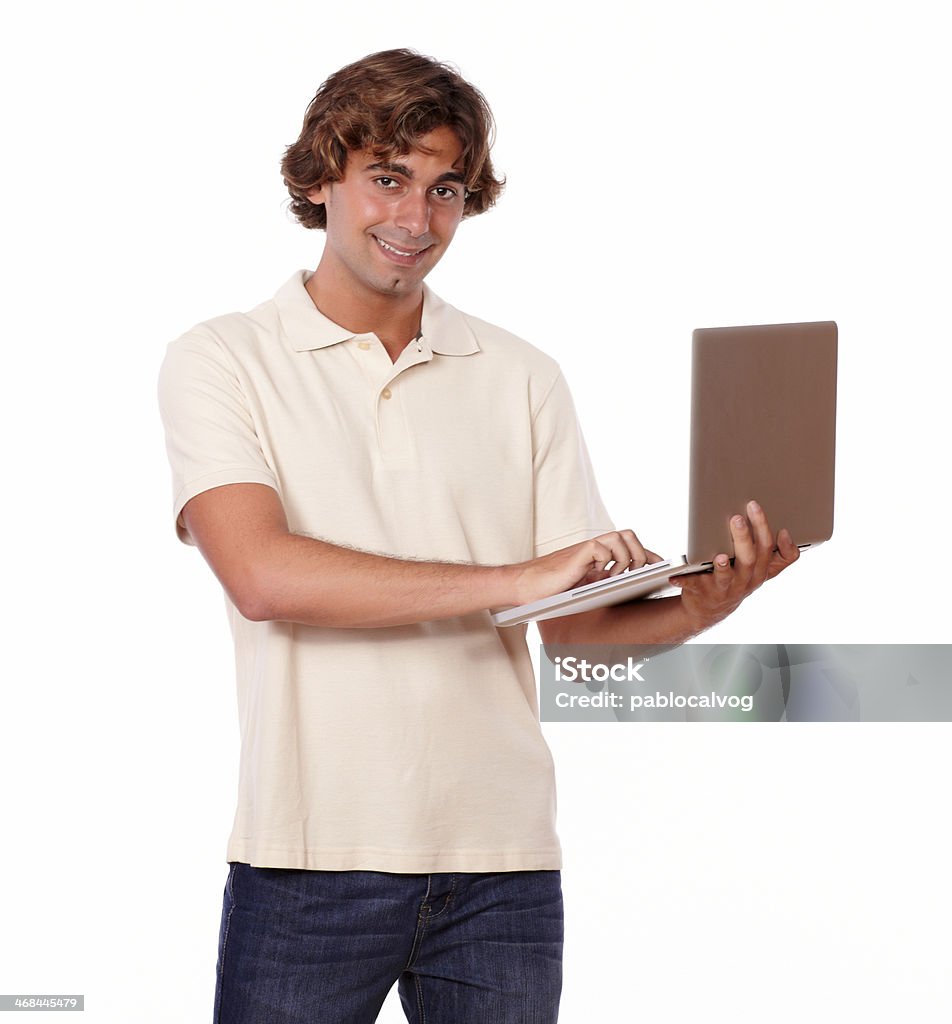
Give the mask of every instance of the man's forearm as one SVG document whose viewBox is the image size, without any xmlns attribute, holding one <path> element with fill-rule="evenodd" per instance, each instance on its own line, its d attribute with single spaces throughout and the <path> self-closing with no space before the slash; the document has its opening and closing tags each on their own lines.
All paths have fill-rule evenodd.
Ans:
<svg viewBox="0 0 952 1024">
<path fill-rule="evenodd" d="M 639 600 L 569 616 L 543 621 L 538 624 L 543 641 L 548 645 L 595 644 L 609 645 L 638 645 L 666 647 L 676 647 L 705 629 L 699 622 L 690 620 L 679 596 L 664 598 Z"/>
<path fill-rule="evenodd" d="M 401 560 L 351 549 L 292 534 L 270 540 L 268 549 L 261 552 L 257 579 L 249 591 L 242 613 L 255 620 L 279 620 L 332 627 L 386 627 L 457 616 L 507 604 L 512 591 L 513 567 Z"/>
<path fill-rule="evenodd" d="M 284 510 L 276 492 L 267 485 L 239 483 L 210 489 L 195 496 L 182 508 L 183 523 L 242 616 L 254 620 L 281 620 L 328 627 L 388 627 L 454 617 L 488 609 L 521 605 L 564 590 L 593 572 L 603 572 L 610 563 L 614 572 L 645 561 L 642 549 L 632 550 L 635 540 L 630 531 L 612 532 L 524 562 L 497 566 L 405 560 L 348 548 L 290 532 Z"/>
<path fill-rule="evenodd" d="M 241 483 L 212 488 L 192 498 L 181 511 L 185 527 L 218 578 L 235 607 L 245 617 L 254 621 L 277 620 L 327 627 L 384 627 L 457 616 L 508 604 L 519 591 L 520 566 L 498 567 L 404 560 L 349 548 L 291 532 L 281 503 L 275 491 L 266 485 Z"/>
</svg>

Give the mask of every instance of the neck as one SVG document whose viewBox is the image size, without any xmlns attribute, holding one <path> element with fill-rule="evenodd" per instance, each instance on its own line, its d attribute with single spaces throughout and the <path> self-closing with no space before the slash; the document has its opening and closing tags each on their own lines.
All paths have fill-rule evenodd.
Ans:
<svg viewBox="0 0 952 1024">
<path fill-rule="evenodd" d="M 320 265 L 304 286 L 320 312 L 334 322 L 356 334 L 373 333 L 383 344 L 393 362 L 420 330 L 423 300 L 422 285 L 415 292 L 386 294 L 367 289 L 357 295 L 352 288 L 336 286 L 331 274 L 323 273 Z"/>
</svg>

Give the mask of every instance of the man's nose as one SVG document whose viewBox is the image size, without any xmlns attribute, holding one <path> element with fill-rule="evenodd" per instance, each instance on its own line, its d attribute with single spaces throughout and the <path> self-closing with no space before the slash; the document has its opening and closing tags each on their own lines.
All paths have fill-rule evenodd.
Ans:
<svg viewBox="0 0 952 1024">
<path fill-rule="evenodd" d="M 429 230 L 430 208 L 427 193 L 411 189 L 402 198 L 396 210 L 396 226 L 406 231 L 415 238 L 422 236 Z"/>
</svg>

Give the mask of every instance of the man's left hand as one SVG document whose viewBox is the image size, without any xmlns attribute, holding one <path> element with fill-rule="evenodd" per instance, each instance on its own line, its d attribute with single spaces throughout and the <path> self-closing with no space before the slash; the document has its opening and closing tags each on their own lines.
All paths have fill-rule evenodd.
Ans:
<svg viewBox="0 0 952 1024">
<path fill-rule="evenodd" d="M 798 559 L 800 553 L 788 530 L 781 529 L 775 540 L 765 513 L 754 500 L 747 505 L 747 517 L 736 515 L 731 519 L 730 529 L 735 551 L 733 567 L 727 553 L 720 553 L 713 559 L 713 572 L 693 574 L 672 578 L 670 582 L 680 588 L 683 608 L 691 624 L 698 632 L 727 617 L 766 580 L 774 577 Z"/>
</svg>

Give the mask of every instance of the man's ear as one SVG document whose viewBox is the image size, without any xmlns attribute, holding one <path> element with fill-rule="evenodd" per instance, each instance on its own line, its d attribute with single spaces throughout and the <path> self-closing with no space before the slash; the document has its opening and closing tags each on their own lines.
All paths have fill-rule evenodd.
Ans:
<svg viewBox="0 0 952 1024">
<path fill-rule="evenodd" d="M 326 189 L 325 185 L 320 185 L 308 190 L 305 194 L 307 199 L 314 205 L 321 205 L 325 203 L 326 199 Z"/>
</svg>

